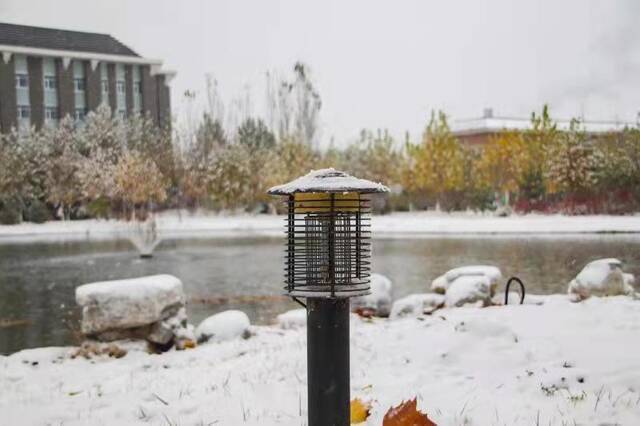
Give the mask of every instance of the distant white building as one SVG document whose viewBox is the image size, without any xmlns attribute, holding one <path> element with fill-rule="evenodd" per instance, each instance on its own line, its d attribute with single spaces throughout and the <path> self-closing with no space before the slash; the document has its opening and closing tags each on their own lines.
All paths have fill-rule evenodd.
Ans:
<svg viewBox="0 0 640 426">
<path fill-rule="evenodd" d="M 504 117 L 494 116 L 492 108 L 486 108 L 481 118 L 464 119 L 455 121 L 451 127 L 452 133 L 463 143 L 472 146 L 481 146 L 487 143 L 493 137 L 507 131 L 523 131 L 532 129 L 531 118 L 524 118 Z M 596 135 L 622 131 L 626 127 L 636 127 L 637 123 L 618 121 L 585 121 L 580 123 L 587 134 Z M 568 130 L 570 125 L 570 120 L 554 120 L 559 130 Z"/>
</svg>

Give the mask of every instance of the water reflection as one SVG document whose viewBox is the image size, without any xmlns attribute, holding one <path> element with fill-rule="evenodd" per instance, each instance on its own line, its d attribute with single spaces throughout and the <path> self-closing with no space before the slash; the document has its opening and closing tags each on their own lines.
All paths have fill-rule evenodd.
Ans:
<svg viewBox="0 0 640 426">
<path fill-rule="evenodd" d="M 214 239 L 187 239 L 163 241 L 156 250 L 152 259 L 140 260 L 137 252 L 128 241 L 86 241 L 15 244 L 0 244 L 0 319 L 27 320 L 31 323 L 8 327 L 0 325 L 0 353 L 8 353 L 27 347 L 68 344 L 73 341 L 71 332 L 63 325 L 65 318 L 79 315 L 75 308 L 74 289 L 80 284 L 101 280 L 135 277 L 167 272 L 182 279 L 189 297 L 196 301 L 189 306 L 190 319 L 195 323 L 210 314 L 230 308 L 242 309 L 257 323 L 270 323 L 276 314 L 298 306 L 285 299 L 270 297 L 281 293 L 283 274 L 282 241 L 277 238 L 218 238 Z M 381 239 L 374 241 L 374 270 L 389 276 L 395 282 L 394 297 L 427 291 L 431 280 L 448 269 L 465 264 L 494 264 L 501 267 L 505 275 L 517 275 L 523 279 L 529 292 L 546 294 L 566 291 L 566 285 L 586 262 L 601 257 L 618 257 L 626 262 L 626 270 L 640 276 L 640 236 L 585 236 L 570 238 L 461 238 Z M 201 299 L 227 297 L 217 303 L 200 303 Z M 268 297 L 250 299 L 239 297 L 244 295 Z"/>
</svg>

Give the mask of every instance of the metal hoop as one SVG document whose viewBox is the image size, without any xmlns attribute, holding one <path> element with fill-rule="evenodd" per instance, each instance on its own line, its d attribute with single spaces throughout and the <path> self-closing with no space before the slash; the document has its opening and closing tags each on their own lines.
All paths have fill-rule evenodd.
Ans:
<svg viewBox="0 0 640 426">
<path fill-rule="evenodd" d="M 525 294 L 525 287 L 522 281 L 522 280 L 517 277 L 513 276 L 507 282 L 505 292 L 505 305 L 508 305 L 509 291 L 510 286 L 513 281 L 517 282 L 519 285 L 521 290 L 520 301 L 521 306 L 524 302 Z"/>
</svg>

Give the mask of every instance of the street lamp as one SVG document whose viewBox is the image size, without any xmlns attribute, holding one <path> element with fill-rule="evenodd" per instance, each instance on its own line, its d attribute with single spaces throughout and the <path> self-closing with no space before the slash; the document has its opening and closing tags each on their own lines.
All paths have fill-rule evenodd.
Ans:
<svg viewBox="0 0 640 426">
<path fill-rule="evenodd" d="M 370 218 L 370 204 L 366 194 L 388 192 L 388 188 L 381 184 L 353 177 L 343 172 L 332 169 L 321 169 L 310 173 L 286 184 L 273 187 L 267 193 L 287 197 L 288 214 L 286 221 L 287 234 L 285 267 L 286 293 L 299 303 L 305 306 L 307 311 L 307 340 L 308 412 L 309 426 L 350 425 L 349 333 L 349 297 L 361 296 L 369 293 L 371 245 Z"/>
</svg>

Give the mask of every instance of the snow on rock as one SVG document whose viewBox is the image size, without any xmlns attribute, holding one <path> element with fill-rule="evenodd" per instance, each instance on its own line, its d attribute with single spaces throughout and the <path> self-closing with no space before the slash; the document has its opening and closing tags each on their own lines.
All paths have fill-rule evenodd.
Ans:
<svg viewBox="0 0 640 426">
<path fill-rule="evenodd" d="M 624 273 L 623 271 L 623 279 L 625 287 L 625 288 L 630 289 L 634 291 L 635 279 L 634 275 L 630 273 Z"/>
<path fill-rule="evenodd" d="M 83 285 L 76 288 L 76 302 L 82 307 L 82 315 L 81 330 L 86 335 L 94 335 L 114 330 L 126 329 L 149 325 L 165 320 L 177 314 L 185 306 L 185 296 L 182 283 L 178 278 L 170 275 L 156 275 L 139 278 L 99 282 Z"/>
<path fill-rule="evenodd" d="M 307 313 L 305 308 L 291 310 L 277 316 L 276 322 L 279 327 L 283 329 L 290 329 L 301 328 L 306 326 L 307 317 Z"/>
<path fill-rule="evenodd" d="M 460 277 L 467 276 L 477 276 L 482 275 L 488 277 L 490 285 L 491 294 L 493 295 L 498 284 L 502 278 L 502 274 L 499 268 L 495 266 L 485 265 L 469 265 L 455 268 L 448 271 L 434 280 L 431 285 L 432 290 L 438 293 L 445 293 L 454 281 Z"/>
<path fill-rule="evenodd" d="M 430 293 L 432 294 L 413 294 L 397 300 L 393 303 L 390 314 L 390 319 L 397 319 L 405 317 L 413 317 L 425 314 L 429 314 L 442 307 L 445 302 L 445 297 L 440 294 Z"/>
<path fill-rule="evenodd" d="M 577 302 L 593 296 L 633 295 L 634 291 L 633 285 L 634 279 L 633 275 L 622 272 L 622 262 L 614 258 L 607 258 L 593 261 L 587 264 L 574 279 L 569 283 L 568 292 Z"/>
<path fill-rule="evenodd" d="M 381 192 L 389 192 L 388 188 L 380 183 L 371 182 L 367 180 L 354 177 L 344 172 L 336 170 L 332 168 L 313 170 L 306 175 L 298 178 L 288 183 L 270 188 L 267 193 L 278 195 L 285 195 L 302 192 L 348 192 L 352 191 L 372 193 Z"/>
<path fill-rule="evenodd" d="M 195 330 L 195 335 L 199 343 L 210 341 L 219 342 L 235 339 L 240 337 L 247 338 L 250 334 L 250 321 L 248 317 L 244 312 L 236 310 L 228 310 L 211 316 L 202 321 Z"/>
<path fill-rule="evenodd" d="M 445 303 L 447 307 L 459 307 L 468 304 L 475 304 L 479 306 L 489 306 L 491 303 L 492 292 L 491 279 L 486 275 L 463 275 L 457 277 L 450 285 L 447 290 L 445 296 Z"/>
<path fill-rule="evenodd" d="M 371 274 L 371 291 L 369 295 L 357 297 L 351 299 L 351 310 L 359 310 L 364 309 L 372 311 L 375 316 L 386 317 L 390 314 L 392 298 L 391 296 L 392 288 L 392 283 L 390 279 L 383 275 L 375 273 Z"/>
<path fill-rule="evenodd" d="M 434 292 L 441 294 L 445 293 L 449 285 L 449 283 L 445 275 L 443 274 L 432 281 L 431 288 Z"/>
</svg>

